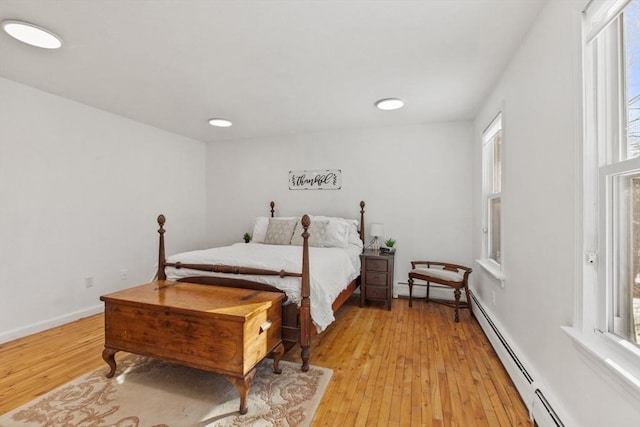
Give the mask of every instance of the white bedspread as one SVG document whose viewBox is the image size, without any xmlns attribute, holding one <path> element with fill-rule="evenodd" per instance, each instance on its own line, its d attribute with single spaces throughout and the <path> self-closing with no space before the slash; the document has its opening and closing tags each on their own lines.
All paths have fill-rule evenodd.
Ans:
<svg viewBox="0 0 640 427">
<path fill-rule="evenodd" d="M 342 290 L 360 274 L 360 248 L 349 244 L 349 248 L 309 248 L 311 317 L 318 330 L 322 331 L 335 319 L 332 310 L 332 303 Z M 254 243 L 238 243 L 231 246 L 182 253 L 168 257 L 167 262 L 176 263 L 218 264 L 268 269 L 300 273 L 302 269 L 302 247 L 258 244 Z M 207 272 L 182 268 L 166 267 L 167 280 L 175 280 L 192 276 L 221 276 L 245 279 L 274 286 L 286 293 L 290 302 L 300 305 L 301 299 L 301 278 L 292 277 L 239 275 Z"/>
</svg>

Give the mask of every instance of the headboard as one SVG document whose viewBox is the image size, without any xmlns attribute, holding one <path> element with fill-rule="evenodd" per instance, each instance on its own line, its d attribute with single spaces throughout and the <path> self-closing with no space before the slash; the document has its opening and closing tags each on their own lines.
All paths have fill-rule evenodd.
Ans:
<svg viewBox="0 0 640 427">
<path fill-rule="evenodd" d="M 360 203 L 360 210 L 359 229 L 358 233 L 361 240 L 363 244 L 363 249 L 365 244 L 365 224 L 364 217 L 365 209 L 364 211 L 365 203 L 366 202 L 362 201 Z M 270 215 L 273 219 L 275 216 L 275 202 L 271 200 L 270 205 Z"/>
</svg>

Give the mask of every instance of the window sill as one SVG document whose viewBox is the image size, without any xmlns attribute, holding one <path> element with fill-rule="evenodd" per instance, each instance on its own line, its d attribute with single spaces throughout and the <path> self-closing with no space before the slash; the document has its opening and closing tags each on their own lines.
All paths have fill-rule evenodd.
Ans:
<svg viewBox="0 0 640 427">
<path fill-rule="evenodd" d="M 485 271 L 491 275 L 496 279 L 500 281 L 501 286 L 505 285 L 504 284 L 505 277 L 500 267 L 499 267 L 494 263 L 488 260 L 484 259 L 477 259 L 476 261 Z"/>
<path fill-rule="evenodd" d="M 597 368 L 604 370 L 608 377 L 612 379 L 618 386 L 622 386 L 630 392 L 628 396 L 634 396 L 640 403 L 640 352 L 637 348 L 629 349 L 625 348 L 621 342 L 616 342 L 601 333 L 585 334 L 572 327 L 562 327 L 562 329 L 574 342 L 577 346 Z"/>
</svg>

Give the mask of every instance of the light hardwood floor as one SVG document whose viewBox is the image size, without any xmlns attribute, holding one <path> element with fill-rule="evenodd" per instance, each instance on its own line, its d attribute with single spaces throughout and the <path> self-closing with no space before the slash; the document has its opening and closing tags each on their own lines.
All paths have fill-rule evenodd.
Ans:
<svg viewBox="0 0 640 427">
<path fill-rule="evenodd" d="M 360 309 L 354 301 L 350 301 L 338 311 L 336 322 L 323 333 L 314 337 L 310 363 L 334 369 L 333 377 L 313 420 L 313 426 L 532 426 L 526 408 L 478 324 L 466 310 L 461 311 L 461 323 L 453 323 L 453 309 L 441 305 L 416 301 L 410 309 L 406 299 L 393 300 L 392 312 L 370 304 Z M 98 367 L 107 368 L 101 357 L 103 342 L 103 315 L 96 315 L 28 337 L 0 345 L 0 414 L 7 412 L 58 386 Z M 286 360 L 299 361 L 299 348 L 295 347 L 284 356 Z"/>
</svg>

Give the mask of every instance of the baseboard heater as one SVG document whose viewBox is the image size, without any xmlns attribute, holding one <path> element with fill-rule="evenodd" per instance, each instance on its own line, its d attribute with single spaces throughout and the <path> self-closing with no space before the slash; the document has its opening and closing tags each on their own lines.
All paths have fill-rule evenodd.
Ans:
<svg viewBox="0 0 640 427">
<path fill-rule="evenodd" d="M 541 425 L 536 420 L 544 420 L 544 424 L 542 426 L 553 426 L 564 427 L 564 423 L 560 419 L 547 400 L 544 395 L 540 390 L 536 388 L 535 391 L 535 395 L 538 400 L 542 405 L 541 409 L 539 405 L 534 405 L 532 412 L 534 416 L 534 422 L 537 427 Z"/>
<path fill-rule="evenodd" d="M 542 427 L 565 427 L 565 425 L 542 392 L 536 385 L 534 378 L 532 377 L 502 334 L 485 310 L 480 302 L 472 292 L 471 297 L 475 306 L 482 314 L 483 318 L 477 320 L 484 320 L 486 324 L 502 346 L 510 360 L 505 360 L 501 358 L 503 364 L 510 363 L 516 368 L 515 372 L 520 372 L 527 385 L 524 390 L 517 386 L 524 383 L 523 381 L 512 378 L 514 383 L 523 397 L 525 404 L 530 398 L 529 407 L 530 415 L 534 422 L 535 426 Z M 496 347 L 496 351 L 499 355 L 504 353 L 499 351 Z M 511 373 L 515 370 L 506 370 Z M 488 332 L 484 327 L 486 335 Z"/>
</svg>

